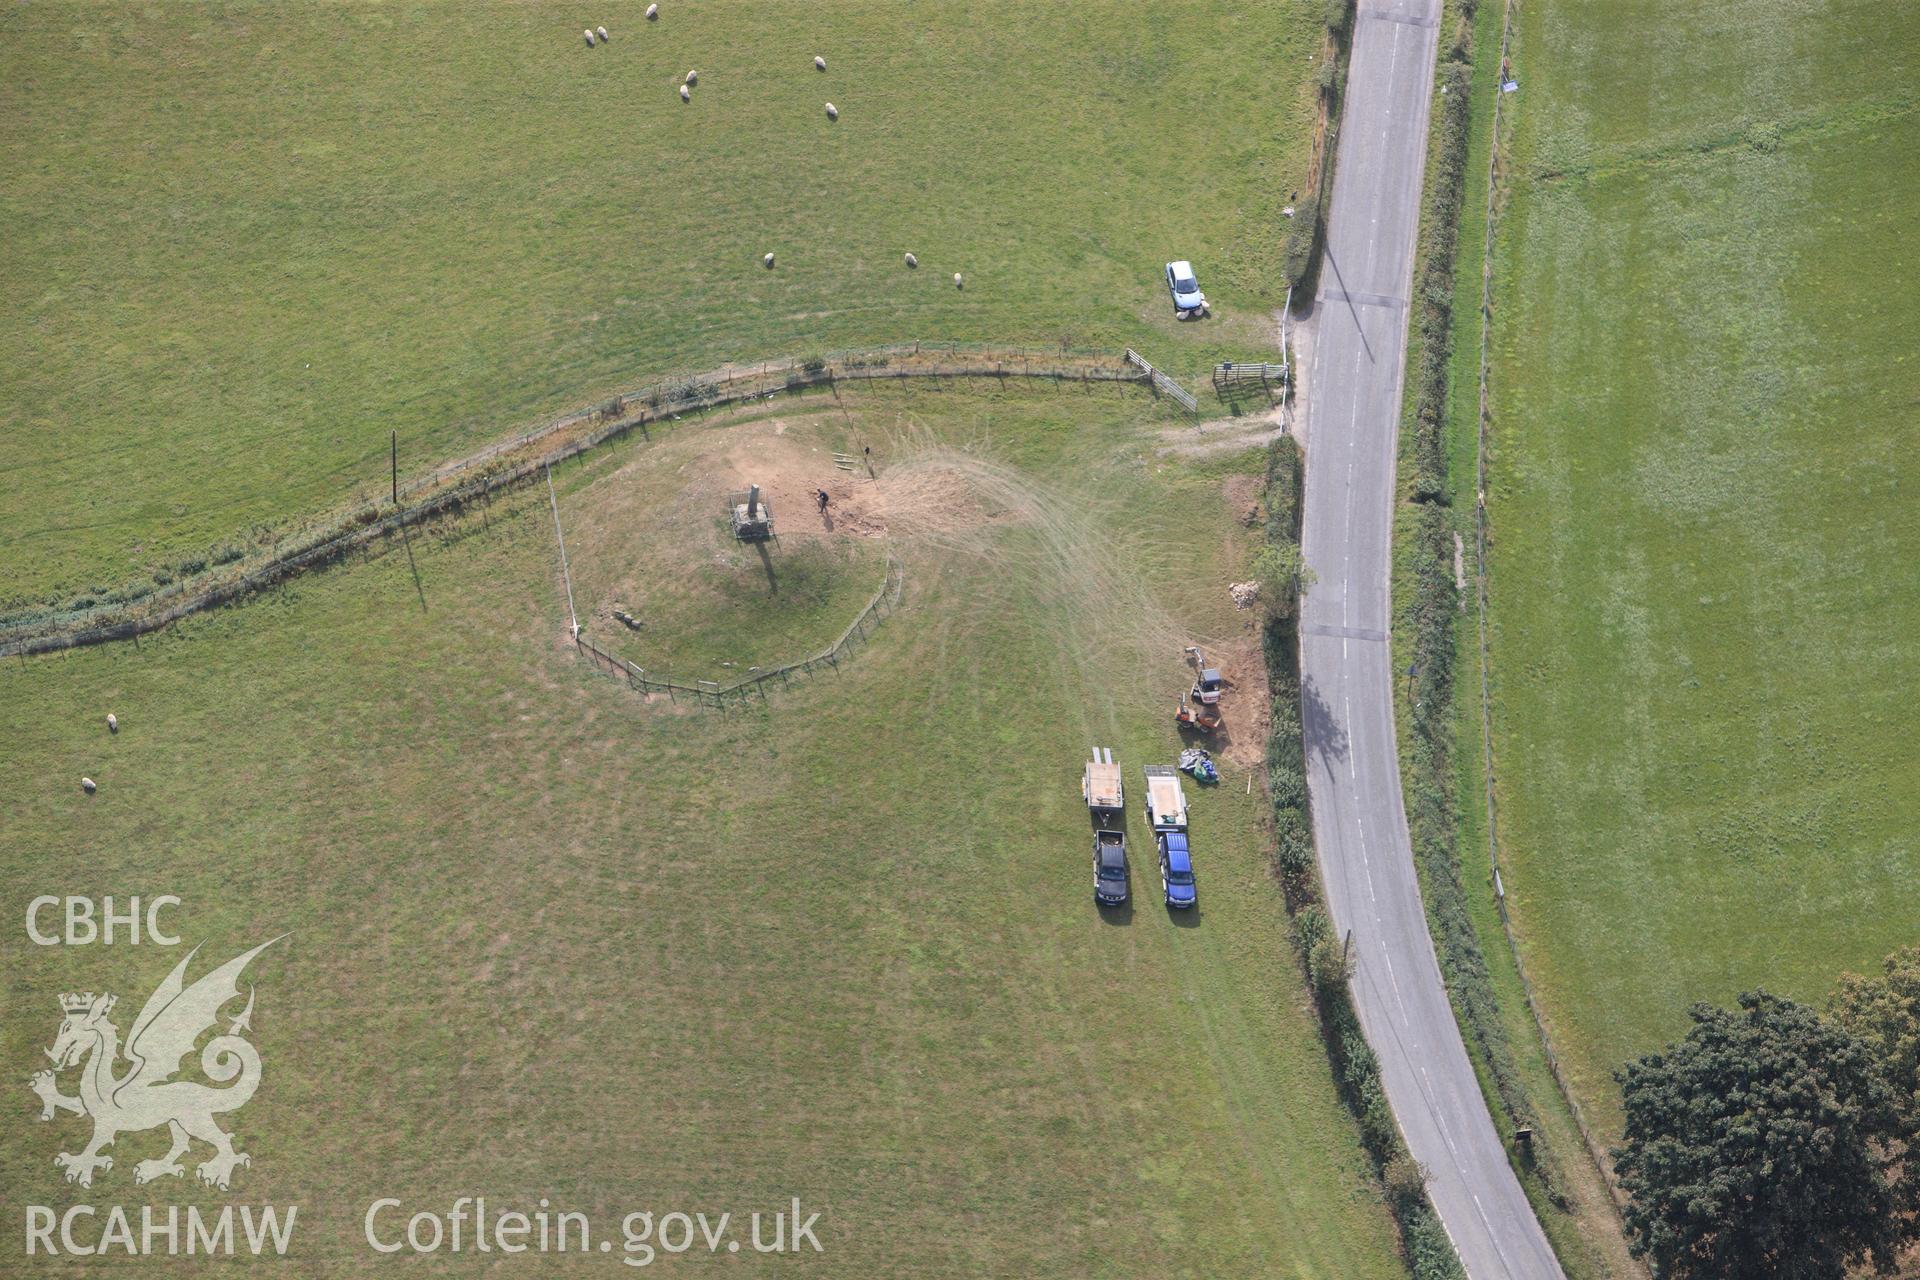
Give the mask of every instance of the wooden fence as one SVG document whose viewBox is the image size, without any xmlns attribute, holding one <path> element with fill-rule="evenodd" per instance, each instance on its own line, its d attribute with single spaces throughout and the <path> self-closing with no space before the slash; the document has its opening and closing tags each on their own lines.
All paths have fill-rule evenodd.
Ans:
<svg viewBox="0 0 1920 1280">
<path fill-rule="evenodd" d="M 784 686 L 797 676 L 808 675 L 827 667 L 837 670 L 856 644 L 863 642 L 898 603 L 904 588 L 904 566 L 889 552 L 880 588 L 831 645 L 814 655 L 787 664 L 757 671 L 729 684 L 698 680 L 691 684 L 637 666 L 603 650 L 582 635 L 575 635 L 576 647 L 604 671 L 626 681 L 628 687 L 641 694 L 666 693 L 674 702 L 684 698 L 703 706 L 726 707 L 730 701 L 750 701 L 756 694 L 764 701 L 768 683 L 777 680 Z"/>
</svg>

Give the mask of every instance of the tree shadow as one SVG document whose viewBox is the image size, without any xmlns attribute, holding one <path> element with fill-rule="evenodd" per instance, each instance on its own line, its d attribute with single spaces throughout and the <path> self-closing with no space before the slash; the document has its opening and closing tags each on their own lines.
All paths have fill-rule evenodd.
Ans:
<svg viewBox="0 0 1920 1280">
<path fill-rule="evenodd" d="M 1301 690 L 1302 725 L 1305 748 L 1310 760 L 1319 760 L 1331 772 L 1333 763 L 1347 759 L 1349 747 L 1348 735 L 1338 722 L 1314 680 L 1308 678 L 1302 681 Z"/>
</svg>

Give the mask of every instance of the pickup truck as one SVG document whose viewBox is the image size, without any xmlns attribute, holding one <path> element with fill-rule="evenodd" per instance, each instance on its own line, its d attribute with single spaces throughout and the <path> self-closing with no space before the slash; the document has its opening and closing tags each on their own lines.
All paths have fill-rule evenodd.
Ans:
<svg viewBox="0 0 1920 1280">
<path fill-rule="evenodd" d="M 1166 832 L 1157 837 L 1160 873 L 1165 903 L 1169 908 L 1186 909 L 1196 906 L 1197 893 L 1187 836 L 1179 832 Z"/>
<path fill-rule="evenodd" d="M 1186 832 L 1187 824 L 1187 806 L 1177 770 L 1170 766 L 1146 766 L 1144 770 L 1147 789 L 1146 816 L 1150 826 L 1155 832 L 1172 831 Z"/>
<path fill-rule="evenodd" d="M 1129 891 L 1129 875 L 1124 833 L 1103 829 L 1095 833 L 1093 849 L 1095 877 L 1094 894 L 1096 903 L 1103 906 L 1118 906 L 1127 902 Z"/>
</svg>

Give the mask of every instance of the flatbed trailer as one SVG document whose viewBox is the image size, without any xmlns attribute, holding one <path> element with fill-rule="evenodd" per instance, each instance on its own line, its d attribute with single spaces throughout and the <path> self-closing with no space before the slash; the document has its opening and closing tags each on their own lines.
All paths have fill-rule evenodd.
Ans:
<svg viewBox="0 0 1920 1280">
<path fill-rule="evenodd" d="M 1150 766 L 1144 766 L 1147 790 L 1146 815 L 1150 827 L 1156 832 L 1187 830 L 1187 806 L 1178 771 L 1172 766 Z"/>
<path fill-rule="evenodd" d="M 1114 761 L 1111 749 L 1095 747 L 1093 751 L 1093 759 L 1086 764 L 1083 773 L 1083 797 L 1096 818 L 1124 811 L 1123 783 L 1120 768 Z"/>
</svg>

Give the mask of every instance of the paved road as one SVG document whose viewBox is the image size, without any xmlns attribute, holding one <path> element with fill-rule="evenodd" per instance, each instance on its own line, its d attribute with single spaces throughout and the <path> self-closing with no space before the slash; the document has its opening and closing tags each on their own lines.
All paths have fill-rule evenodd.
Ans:
<svg viewBox="0 0 1920 1280">
<path fill-rule="evenodd" d="M 1384 1087 L 1413 1155 L 1428 1169 L 1430 1194 L 1472 1280 L 1547 1280 L 1563 1275 L 1522 1193 L 1489 1118 L 1443 987 L 1412 862 L 1396 754 L 1389 655 L 1389 553 L 1409 295 L 1441 0 L 1360 0 L 1316 313 L 1317 336 L 1311 375 L 1303 554 L 1318 576 L 1302 608 L 1303 713 L 1315 833 L 1333 920 L 1343 933 L 1351 929 L 1356 1006 L 1368 1039 L 1380 1059 Z"/>
</svg>

